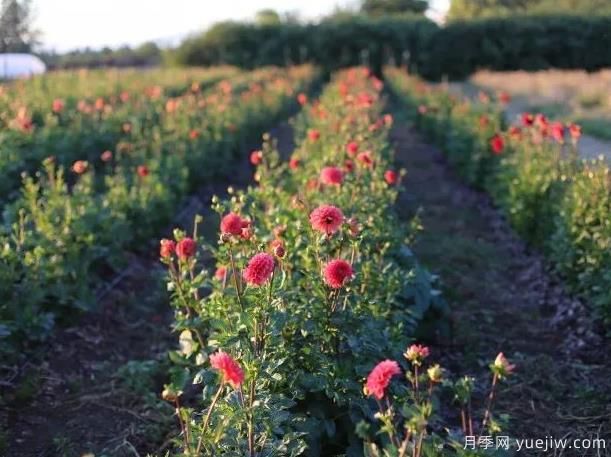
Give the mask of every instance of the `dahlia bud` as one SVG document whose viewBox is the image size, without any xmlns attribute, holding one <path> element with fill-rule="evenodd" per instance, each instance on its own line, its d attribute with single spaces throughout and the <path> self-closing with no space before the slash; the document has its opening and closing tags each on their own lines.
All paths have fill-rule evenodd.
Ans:
<svg viewBox="0 0 611 457">
<path fill-rule="evenodd" d="M 494 362 L 490 367 L 493 373 L 500 378 L 506 377 L 512 373 L 515 369 L 515 365 L 509 363 L 509 362 L 501 351 L 497 356 Z"/>
<path fill-rule="evenodd" d="M 436 364 L 428 368 L 427 373 L 429 380 L 433 383 L 440 383 L 442 380 L 443 376 L 442 369 L 439 364 Z"/>
<path fill-rule="evenodd" d="M 407 350 L 404 354 L 404 357 L 414 365 L 420 366 L 425 358 L 429 356 L 429 348 L 423 345 L 413 344 Z"/>
<path fill-rule="evenodd" d="M 277 257 L 278 258 L 284 258 L 286 251 L 284 244 L 282 240 L 277 239 L 271 242 L 271 247 L 273 255 Z"/>
<path fill-rule="evenodd" d="M 170 386 L 166 386 L 162 392 L 161 396 L 163 400 L 170 402 L 175 402 L 181 394 L 183 392 L 173 390 Z"/>
</svg>

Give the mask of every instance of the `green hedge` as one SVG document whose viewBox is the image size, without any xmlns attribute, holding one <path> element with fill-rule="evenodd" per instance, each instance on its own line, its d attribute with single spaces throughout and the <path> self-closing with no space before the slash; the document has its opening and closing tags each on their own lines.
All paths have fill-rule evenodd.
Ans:
<svg viewBox="0 0 611 457">
<path fill-rule="evenodd" d="M 479 69 L 504 70 L 534 70 L 555 68 L 596 70 L 611 65 L 611 16 L 595 17 L 550 15 L 488 19 L 465 22 L 455 22 L 441 28 L 424 17 L 400 16 L 374 19 L 358 16 L 306 25 L 291 23 L 272 25 L 260 25 L 232 22 L 219 23 L 203 34 L 186 40 L 173 54 L 174 63 L 185 65 L 212 65 L 223 63 L 249 68 L 264 65 L 285 65 L 294 63 L 313 62 L 329 70 L 365 63 L 378 72 L 385 63 L 404 64 L 408 62 L 411 68 L 428 79 L 438 80 L 445 76 L 451 79 L 462 79 Z"/>
</svg>

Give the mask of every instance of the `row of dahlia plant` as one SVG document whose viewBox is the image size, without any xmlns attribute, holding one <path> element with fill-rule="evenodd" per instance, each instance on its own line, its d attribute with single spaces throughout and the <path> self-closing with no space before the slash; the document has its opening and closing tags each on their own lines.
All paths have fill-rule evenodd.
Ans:
<svg viewBox="0 0 611 457">
<path fill-rule="evenodd" d="M 403 439 L 401 452 L 395 449 L 394 432 L 390 440 L 373 431 L 388 432 L 390 423 L 402 429 L 414 419 L 411 400 L 404 396 L 406 407 L 391 408 L 391 379 L 402 371 L 397 362 L 377 364 L 385 356 L 398 360 L 415 338 L 434 335 L 435 324 L 448 310 L 435 285 L 435 278 L 420 266 L 408 248 L 415 229 L 399 220 L 393 209 L 404 173 L 393 169 L 393 153 L 387 138 L 393 117 L 382 114 L 382 83 L 363 69 L 352 69 L 338 73 L 316 102 L 310 103 L 300 94 L 304 109 L 295 122 L 297 145 L 291 157 L 281 157 L 270 138 L 250 158 L 258 185 L 241 192 L 230 188 L 228 200 L 213 199 L 213 208 L 219 220 L 205 221 L 197 217 L 193 234 L 176 229 L 173 238 L 161 240 L 160 258 L 168 268 L 168 288 L 175 313 L 174 329 L 179 335 L 180 349 L 169 354 L 176 367 L 162 397 L 174 404 L 180 432 L 175 441 L 177 456 L 364 455 L 362 437 L 366 437 L 367 455 L 379 455 L 377 446 L 385 446 L 385 455 L 420 455 L 440 444 L 420 427 L 418 434 Z M 197 234 L 200 224 L 218 224 L 218 240 L 211 244 Z M 471 377 L 456 383 L 464 401 L 470 405 Z M 492 423 L 489 404 L 486 421 L 475 422 L 465 406 L 464 419 L 485 429 Z M 375 419 L 379 404 L 385 418 L 381 428 Z M 416 345 L 407 351 L 410 355 L 418 348 L 420 362 L 426 349 Z M 501 354 L 496 365 L 512 369 Z M 433 368 L 435 382 L 441 382 L 441 368 Z M 423 373 L 416 370 L 416 376 L 407 378 L 418 383 Z"/>
<path fill-rule="evenodd" d="M 579 125 L 551 121 L 541 114 L 523 113 L 514 122 L 506 123 L 502 115 L 506 94 L 498 94 L 495 101 L 490 95 L 483 93 L 474 101 L 459 99 L 440 87 L 433 87 L 399 69 L 386 69 L 385 75 L 394 93 L 410 107 L 410 113 L 417 127 L 442 148 L 450 161 L 470 183 L 489 192 L 521 236 L 544 252 L 572 290 L 592 303 L 597 316 L 608 325 L 611 321 L 611 185 L 608 165 L 603 159 L 585 160 L 579 157 L 578 144 L 581 133 Z"/>
<path fill-rule="evenodd" d="M 11 343 L 45 338 L 57 319 L 70 318 L 74 310 L 90 309 L 105 284 L 104 280 L 124 267 L 128 257 L 126 253 L 156 237 L 170 221 L 184 197 L 198 186 L 223 173 L 243 148 L 246 141 L 252 141 L 258 133 L 284 115 L 295 106 L 295 90 L 307 90 L 316 78 L 317 73 L 312 67 L 297 67 L 289 69 L 261 69 L 247 75 L 238 75 L 236 80 L 224 80 L 211 89 L 199 93 L 189 92 L 180 97 L 167 97 L 160 104 L 162 111 L 151 109 L 148 124 L 125 121 L 124 134 L 112 150 L 98 152 L 100 160 L 94 163 L 83 159 L 75 161 L 69 170 L 60 165 L 58 157 L 48 157 L 36 176 L 26 176 L 19 197 L 5 208 L 0 243 L 0 332 L 4 349 L 10 350 Z"/>
<path fill-rule="evenodd" d="M 67 166 L 80 159 L 93 163 L 102 161 L 101 152 L 112 151 L 120 141 L 134 142 L 139 135 L 145 142 L 150 130 L 162 123 L 165 115 L 170 113 L 174 97 L 181 99 L 190 94 L 201 100 L 203 91 L 222 80 L 231 77 L 236 80 L 237 70 L 222 67 L 218 69 L 194 70 L 181 75 L 174 72 L 158 71 L 143 74 L 139 81 L 132 74 L 124 75 L 114 72 L 97 72 L 76 77 L 61 73 L 34 79 L 30 81 L 17 81 L 0 90 L 0 202 L 9 201 L 18 194 L 21 173 L 36 171 L 45 157 L 54 156 L 59 164 Z M 88 85 L 78 84 L 85 77 Z M 66 93 L 69 87 L 73 88 L 71 95 Z M 105 87 L 105 93 L 101 93 L 100 87 Z"/>
</svg>

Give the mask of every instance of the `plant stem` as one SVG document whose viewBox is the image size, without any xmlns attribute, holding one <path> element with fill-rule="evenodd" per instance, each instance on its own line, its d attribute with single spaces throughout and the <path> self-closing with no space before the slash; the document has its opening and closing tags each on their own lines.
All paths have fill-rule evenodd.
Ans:
<svg viewBox="0 0 611 457">
<path fill-rule="evenodd" d="M 487 405 L 482 423 L 480 435 L 484 432 L 487 424 L 490 418 L 491 412 L 492 407 L 495 395 L 495 390 L 497 383 L 498 379 L 498 375 L 495 373 L 493 377 L 490 393 L 489 393 Z"/>
<path fill-rule="evenodd" d="M 229 247 L 230 261 L 233 273 L 234 282 L 236 290 L 237 297 L 240 308 L 243 313 L 244 307 L 242 300 L 241 293 L 237 271 L 232 247 L 230 244 Z"/>
<path fill-rule="evenodd" d="M 200 455 L 202 444 L 203 446 L 203 439 L 211 417 L 212 412 L 216 405 L 219 399 L 223 389 L 224 385 L 225 384 L 221 383 L 217 391 L 209 408 L 203 424 L 198 443 L 196 450 L 196 457 Z"/>
</svg>

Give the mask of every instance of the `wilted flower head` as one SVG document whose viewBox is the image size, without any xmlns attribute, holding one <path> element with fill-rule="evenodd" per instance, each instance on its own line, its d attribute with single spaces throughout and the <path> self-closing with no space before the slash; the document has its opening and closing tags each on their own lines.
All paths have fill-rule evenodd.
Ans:
<svg viewBox="0 0 611 457">
<path fill-rule="evenodd" d="M 405 353 L 404 352 L 404 357 L 413 364 L 419 366 L 422 364 L 423 360 L 429 356 L 430 352 L 428 347 L 422 345 L 416 344 L 412 344 L 414 345 L 409 346 Z"/>
<path fill-rule="evenodd" d="M 312 228 L 317 231 L 330 235 L 338 231 L 342 224 L 344 219 L 344 215 L 340 209 L 331 205 L 322 205 L 312 211 L 310 215 L 310 220 Z"/>
<path fill-rule="evenodd" d="M 197 246 L 195 241 L 189 237 L 185 237 L 177 243 L 176 248 L 176 253 L 179 259 L 184 260 L 191 258 L 195 255 Z"/>
<path fill-rule="evenodd" d="M 221 374 L 223 383 L 228 383 L 235 389 L 239 389 L 244 380 L 244 372 L 237 362 L 228 354 L 222 351 L 218 351 L 217 353 L 210 355 L 210 359 L 211 367 L 216 370 Z"/>
<path fill-rule="evenodd" d="M 266 253 L 259 253 L 251 258 L 243 274 L 244 278 L 249 285 L 260 286 L 269 280 L 273 273 L 275 266 L 274 258 L 270 255 Z"/>
<path fill-rule="evenodd" d="M 376 365 L 367 378 L 365 388 L 367 395 L 372 396 L 379 400 L 383 398 L 392 378 L 393 377 L 401 373 L 401 369 L 396 361 L 388 360 L 384 360 Z"/>
<path fill-rule="evenodd" d="M 322 184 L 329 185 L 336 185 L 338 186 L 342 184 L 343 180 L 343 173 L 339 168 L 335 167 L 324 167 L 320 173 L 320 180 Z"/>
<path fill-rule="evenodd" d="M 286 249 L 283 241 L 279 239 L 275 239 L 270 243 L 270 247 L 273 254 L 275 256 L 278 258 L 283 258 L 286 254 Z"/>
</svg>

